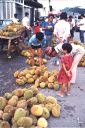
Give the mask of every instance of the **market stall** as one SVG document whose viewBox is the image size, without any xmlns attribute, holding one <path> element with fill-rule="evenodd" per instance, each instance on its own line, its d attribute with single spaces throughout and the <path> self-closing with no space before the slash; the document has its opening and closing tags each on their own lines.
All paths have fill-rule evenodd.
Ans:
<svg viewBox="0 0 85 128">
<path fill-rule="evenodd" d="M 25 30 L 24 26 L 20 23 L 16 24 L 14 23 L 12 23 L 8 25 L 4 28 L 0 30 L 0 40 L 2 40 L 1 44 L 2 43 L 3 46 L 4 40 L 6 40 L 7 48 L 7 56 L 9 57 L 11 54 L 11 46 L 14 45 L 21 43 L 21 38 L 22 34 Z"/>
</svg>

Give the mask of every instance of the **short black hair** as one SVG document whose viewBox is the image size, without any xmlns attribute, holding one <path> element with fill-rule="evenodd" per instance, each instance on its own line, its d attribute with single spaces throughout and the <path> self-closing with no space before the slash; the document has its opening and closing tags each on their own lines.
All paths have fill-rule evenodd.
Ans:
<svg viewBox="0 0 85 128">
<path fill-rule="evenodd" d="M 72 14 L 71 16 L 70 14 L 69 18 L 73 18 Z"/>
<path fill-rule="evenodd" d="M 72 50 L 72 45 L 68 43 L 64 43 L 62 46 L 62 49 L 67 51 L 67 53 L 70 53 Z"/>
<path fill-rule="evenodd" d="M 30 14 L 27 12 L 25 12 L 25 16 L 28 16 Z"/>
<path fill-rule="evenodd" d="M 49 19 L 49 17 L 53 17 L 54 19 L 54 15 L 53 14 L 49 14 L 48 17 Z"/>
<path fill-rule="evenodd" d="M 36 38 L 39 40 L 43 40 L 44 36 L 45 35 L 41 32 L 37 32 L 36 34 Z"/>
<path fill-rule="evenodd" d="M 66 20 L 67 18 L 67 13 L 66 12 L 62 12 L 60 15 L 60 19 L 62 19 Z"/>
<path fill-rule="evenodd" d="M 17 13 L 16 14 L 15 12 L 14 17 L 17 18 Z"/>
</svg>

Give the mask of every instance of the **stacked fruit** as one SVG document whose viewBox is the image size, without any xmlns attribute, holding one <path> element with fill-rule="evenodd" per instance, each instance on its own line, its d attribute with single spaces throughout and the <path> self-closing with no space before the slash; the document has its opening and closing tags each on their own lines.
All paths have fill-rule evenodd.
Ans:
<svg viewBox="0 0 85 128">
<path fill-rule="evenodd" d="M 0 31 L 0 36 L 12 37 L 13 36 L 18 35 L 25 29 L 23 25 L 20 23 L 11 23 L 5 27 L 1 30 Z"/>
<path fill-rule="evenodd" d="M 51 115 L 57 118 L 60 117 L 61 111 L 61 106 L 60 106 L 55 98 L 51 96 L 45 96 L 44 94 L 40 93 L 38 89 L 34 87 L 29 87 L 31 88 L 17 89 L 10 93 L 5 93 L 3 97 L 0 97 L 0 128 L 46 128 L 48 127 L 48 123 L 47 120 Z"/>
<path fill-rule="evenodd" d="M 54 70 L 49 72 L 47 68 L 48 67 L 42 66 L 40 67 L 34 66 L 33 67 L 27 68 L 21 71 L 19 71 L 19 70 L 14 73 L 14 77 L 16 78 L 16 83 L 19 85 L 24 85 L 26 83 L 30 84 L 34 84 L 35 87 L 39 87 L 43 88 L 47 87 L 51 89 L 54 88 L 52 89 L 58 90 L 59 88 L 59 86 L 57 82 L 57 74 L 58 72 Z"/>
<path fill-rule="evenodd" d="M 31 60 L 30 59 L 31 55 L 29 51 L 30 50 L 24 50 L 20 53 L 22 54 L 20 55 L 30 58 L 26 60 L 26 63 L 32 65 Z M 35 63 L 34 65 L 37 65 L 38 67 L 39 63 L 37 50 L 35 50 L 35 55 L 34 59 Z M 44 57 L 43 59 L 43 64 L 46 64 L 47 62 L 47 61 Z"/>
</svg>

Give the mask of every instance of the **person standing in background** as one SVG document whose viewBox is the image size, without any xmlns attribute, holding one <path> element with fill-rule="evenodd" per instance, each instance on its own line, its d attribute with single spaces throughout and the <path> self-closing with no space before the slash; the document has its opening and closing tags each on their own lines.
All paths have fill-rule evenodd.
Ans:
<svg viewBox="0 0 85 128">
<path fill-rule="evenodd" d="M 29 17 L 29 13 L 27 12 L 25 12 L 25 16 L 22 20 L 23 27 L 24 25 L 26 29 L 25 34 L 25 38 L 26 36 L 29 41 L 31 29 L 29 18 L 28 15 Z"/>
<path fill-rule="evenodd" d="M 19 21 L 20 20 L 16 17 L 18 16 L 16 12 L 14 15 L 14 18 L 12 19 L 13 23 L 18 23 Z"/>
<path fill-rule="evenodd" d="M 52 46 L 52 40 L 54 28 L 53 18 L 54 18 L 53 14 L 49 14 L 48 17 L 48 21 L 44 22 L 42 26 L 42 30 L 44 31 L 47 41 L 47 45 L 45 46 Z"/>
<path fill-rule="evenodd" d="M 80 18 L 81 16 L 81 18 L 77 25 L 80 29 L 80 37 L 81 43 L 84 43 L 84 37 L 85 25 L 85 18 L 84 14 L 81 14 Z"/>
<path fill-rule="evenodd" d="M 68 19 L 68 21 L 70 25 L 70 33 L 72 39 L 74 37 L 74 33 L 75 21 L 71 15 L 70 15 Z"/>
<path fill-rule="evenodd" d="M 67 13 L 66 12 L 62 12 L 60 15 L 60 20 L 55 24 L 54 29 L 54 34 L 56 37 L 57 42 L 60 43 L 67 43 L 68 42 L 68 38 L 70 35 L 70 25 L 67 21 Z"/>
</svg>

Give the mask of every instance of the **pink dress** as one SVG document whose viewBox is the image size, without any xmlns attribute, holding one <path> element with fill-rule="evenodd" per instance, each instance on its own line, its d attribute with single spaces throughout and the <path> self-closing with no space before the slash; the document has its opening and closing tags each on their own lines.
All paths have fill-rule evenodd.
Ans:
<svg viewBox="0 0 85 128">
<path fill-rule="evenodd" d="M 67 75 L 64 70 L 62 66 L 61 68 L 58 75 L 57 80 L 59 84 L 64 84 L 70 82 L 70 81 L 72 77 L 72 72 L 70 72 L 70 75 Z M 70 54 L 68 55 L 64 55 L 61 59 L 61 64 L 64 64 L 67 71 L 68 70 L 71 68 L 73 60 L 73 58 Z"/>
</svg>

